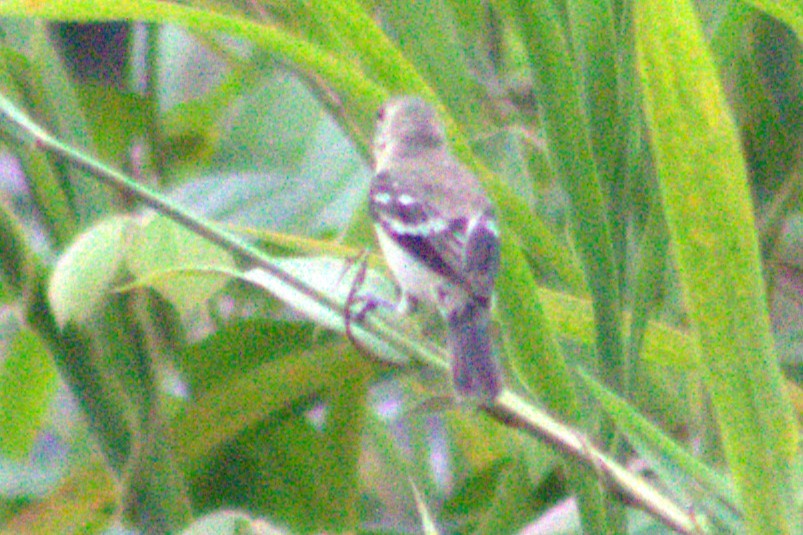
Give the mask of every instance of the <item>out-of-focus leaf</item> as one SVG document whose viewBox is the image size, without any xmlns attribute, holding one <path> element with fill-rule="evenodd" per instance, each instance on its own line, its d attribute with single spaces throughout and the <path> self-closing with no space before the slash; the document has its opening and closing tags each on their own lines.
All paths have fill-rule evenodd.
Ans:
<svg viewBox="0 0 803 535">
<path fill-rule="evenodd" d="M 31 330 L 23 328 L 14 335 L 4 359 L 0 360 L 0 453 L 14 460 L 21 460 L 30 454 L 54 395 L 57 383 L 57 373 L 53 362 L 42 340 Z"/>
<path fill-rule="evenodd" d="M 171 195 L 173 199 L 210 218 L 249 227 L 311 235 L 343 228 L 363 201 L 370 176 L 365 162 L 349 140 L 308 89 L 297 79 L 276 73 L 261 78 L 262 84 L 239 101 L 226 119 L 228 132 L 221 140 L 212 165 L 200 178 L 182 183 Z"/>
<path fill-rule="evenodd" d="M 684 0 L 653 0 L 634 3 L 636 39 L 643 98 L 673 251 L 700 355 L 700 369 L 715 411 L 722 445 L 743 508 L 748 532 L 793 533 L 799 531 L 801 519 L 796 510 L 790 464 L 798 453 L 799 431 L 783 382 L 771 334 L 754 217 L 744 158 L 734 123 L 693 6 Z"/>
<path fill-rule="evenodd" d="M 788 25 L 796 34 L 799 41 L 803 41 L 803 6 L 798 2 L 794 0 L 746 0 L 746 3 L 774 17 Z"/>
<path fill-rule="evenodd" d="M 187 468 L 191 468 L 204 456 L 209 454 L 216 447 L 231 440 L 247 427 L 267 418 L 273 411 L 282 410 L 295 405 L 336 382 L 336 377 L 355 372 L 351 368 L 365 364 L 352 355 L 343 353 L 343 346 L 328 345 L 263 364 L 258 369 L 232 376 L 205 392 L 191 405 L 186 406 L 175 418 L 172 425 L 175 439 L 175 457 Z"/>
<path fill-rule="evenodd" d="M 272 116 L 271 109 L 257 95 L 272 94 L 276 80 L 286 80 L 274 57 L 241 41 L 232 42 L 227 37 L 221 36 L 204 47 L 202 40 L 192 38 L 192 34 L 180 27 L 165 27 L 160 30 L 163 70 L 160 101 L 166 109 L 163 115 L 163 143 L 160 148 L 163 168 L 177 179 L 184 179 L 187 174 L 203 171 L 215 172 L 222 166 L 228 171 L 241 171 L 243 163 L 254 164 L 264 157 L 270 158 L 270 151 L 264 156 L 261 150 L 250 151 L 250 147 L 271 136 L 261 128 L 263 118 Z M 247 153 L 245 158 L 229 160 L 221 150 L 228 146 L 237 148 Z M 198 63 L 204 63 L 205 69 L 197 69 Z M 235 149 L 235 156 L 243 156 Z"/>
<path fill-rule="evenodd" d="M 23 507 L 3 525 L 3 533 L 34 534 L 59 533 L 101 533 L 111 522 L 117 506 L 116 485 L 109 473 L 108 466 L 98 457 L 91 459 L 85 464 L 74 467 L 57 488 L 48 490 L 48 494 L 39 500 L 33 501 Z"/>
<path fill-rule="evenodd" d="M 268 362 L 276 360 L 294 351 L 309 347 L 315 330 L 313 326 L 297 322 L 285 322 L 267 319 L 249 319 L 242 321 L 232 321 L 204 340 L 183 349 L 179 355 L 179 364 L 193 396 L 198 396 L 219 384 L 225 383 L 233 374 L 246 372 Z"/>
<path fill-rule="evenodd" d="M 51 278 L 48 290 L 48 296 L 55 318 L 62 327 L 69 322 L 81 323 L 89 319 L 97 310 L 105 296 L 121 273 L 121 264 L 126 244 L 126 231 L 132 223 L 129 217 L 117 216 L 99 223 L 81 235 L 60 257 Z"/>
<path fill-rule="evenodd" d="M 33 26 L 32 37 L 29 50 L 34 76 L 32 80 L 35 84 L 32 91 L 37 97 L 36 117 L 47 117 L 46 123 L 53 133 L 70 144 L 88 153 L 95 153 L 93 134 L 86 120 L 84 110 L 78 95 L 81 89 L 73 80 L 48 35 L 48 25 L 40 24 Z M 99 188 L 94 177 L 81 167 L 70 166 L 60 170 L 60 178 L 69 180 L 70 207 L 82 225 L 87 225 L 109 215 L 114 206 L 115 200 L 111 191 L 106 188 Z"/>
<path fill-rule="evenodd" d="M 544 127 L 558 178 L 571 202 L 573 236 L 584 265 L 588 287 L 593 298 L 596 337 L 595 344 L 601 373 L 607 384 L 616 385 L 622 380 L 624 357 L 623 328 L 618 268 L 615 258 L 611 220 L 591 143 L 591 124 L 582 101 L 582 92 L 577 80 L 576 66 L 571 53 L 569 36 L 556 6 L 547 1 L 517 1 L 518 23 L 526 43 L 533 75 L 533 80 L 543 111 Z M 607 530 L 604 526 L 586 526 L 586 529 Z"/>
<path fill-rule="evenodd" d="M 345 305 L 349 294 L 357 283 L 354 278 L 359 267 L 340 260 L 325 258 L 318 259 L 289 259 L 278 261 L 279 265 L 290 274 L 326 295 L 336 296 L 337 301 L 332 303 L 333 308 L 326 306 L 319 301 L 281 280 L 260 269 L 254 269 L 244 275 L 244 279 L 268 291 L 318 325 L 340 332 L 345 332 L 344 320 L 341 311 Z M 362 343 L 374 354 L 393 363 L 404 363 L 408 361 L 408 356 L 404 354 L 396 343 L 399 339 L 391 341 L 372 335 L 368 338 L 362 339 Z M 356 295 L 370 294 L 387 302 L 394 302 L 395 293 L 389 282 L 372 270 L 367 270 L 364 282 Z M 378 315 L 382 312 L 382 306 L 372 314 Z M 357 301 L 355 311 L 359 311 L 361 305 Z M 354 323 L 353 328 L 358 329 L 359 325 Z"/>
<path fill-rule="evenodd" d="M 318 456 L 320 468 L 315 470 L 320 488 L 319 494 L 329 506 L 325 518 L 325 525 L 334 531 L 357 531 L 359 524 L 358 509 L 361 485 L 360 475 L 363 433 L 368 411 L 368 395 L 374 373 L 371 366 L 354 367 L 351 374 L 337 377 L 337 386 L 328 390 L 326 410 L 322 422 L 321 428 L 323 432 L 320 443 L 325 453 Z"/>
<path fill-rule="evenodd" d="M 242 98 L 227 120 L 227 134 L 220 142 L 220 146 L 209 170 L 215 173 L 235 173 L 256 167 L 273 172 L 292 173 L 300 167 L 313 143 L 314 133 L 322 123 L 329 120 L 312 92 L 298 79 L 279 72 L 264 72 L 257 85 Z"/>
<path fill-rule="evenodd" d="M 520 459 L 513 459 L 508 463 L 504 463 L 492 494 L 492 498 L 483 501 L 491 506 L 480 516 L 480 521 L 473 531 L 475 533 L 516 533 L 526 521 L 536 515 L 536 502 L 532 499 L 533 483 Z"/>
<path fill-rule="evenodd" d="M 483 121 L 481 114 L 483 103 L 481 88 L 470 71 L 465 53 L 460 44 L 455 16 L 448 2 L 441 0 L 429 0 L 421 2 L 383 2 L 381 8 L 382 15 L 389 27 L 389 32 L 395 39 L 399 47 L 437 91 L 455 117 L 459 117 L 462 124 L 469 126 L 469 130 L 477 129 Z"/>
<path fill-rule="evenodd" d="M 234 261 L 230 253 L 188 229 L 163 216 L 156 216 L 140 228 L 127 254 L 127 264 L 133 274 L 151 286 L 183 313 L 193 310 L 212 296 L 226 284 L 229 279 L 222 273 L 234 268 Z M 203 273 L 204 268 L 210 268 L 222 271 L 217 273 Z M 188 270 L 181 275 L 174 270 Z"/>
<path fill-rule="evenodd" d="M 196 520 L 192 524 L 182 531 L 180 535 L 281 535 L 287 533 L 264 520 L 255 519 L 241 512 L 223 510 L 208 514 Z"/>
<path fill-rule="evenodd" d="M 634 408 L 614 394 L 581 370 L 580 374 L 592 394 L 604 408 L 643 459 L 649 462 L 651 468 L 664 478 L 664 483 L 678 496 L 686 501 L 695 498 L 706 501 L 694 502 L 694 509 L 712 514 L 719 512 L 726 516 L 717 519 L 720 524 L 732 525 L 737 516 L 738 504 L 729 480 L 697 459 L 645 418 Z M 712 504 L 716 499 L 719 506 Z"/>
<path fill-rule="evenodd" d="M 135 94 L 122 92 L 112 86 L 87 83 L 82 86 L 78 97 L 86 110 L 86 114 L 100 159 L 110 164 L 121 167 L 130 163 L 132 155 L 131 150 L 134 142 L 139 141 L 145 136 L 148 123 L 147 101 Z"/>
<path fill-rule="evenodd" d="M 218 388 L 205 394 L 175 422 L 174 433 L 185 463 L 199 482 L 218 487 L 217 495 L 198 497 L 200 505 L 221 501 L 233 505 L 249 505 L 303 531 L 318 531 L 326 526 L 347 526 L 356 523 L 359 456 L 361 451 L 362 423 L 369 366 L 342 344 L 326 345 L 307 352 L 293 354 L 226 381 Z M 346 396 L 332 403 L 314 404 L 317 399 L 325 401 L 330 393 Z M 201 465 L 199 455 L 207 459 Z"/>
<path fill-rule="evenodd" d="M 240 17 L 223 15 L 214 11 L 202 10 L 182 5 L 144 0 L 134 3 L 110 3 L 103 0 L 88 0 L 78 3 L 61 0 L 35 5 L 19 0 L 10 0 L 0 4 L 0 16 L 30 16 L 53 20 L 81 21 L 132 20 L 164 24 L 171 23 L 179 24 L 201 32 L 217 32 L 236 37 L 245 38 L 290 62 L 302 72 L 324 77 L 332 88 L 356 107 L 355 114 L 361 122 L 368 121 L 386 96 L 385 91 L 373 83 L 349 63 L 329 54 L 321 48 L 274 25 L 256 23 Z"/>
<path fill-rule="evenodd" d="M 29 190 L 51 238 L 58 245 L 64 245 L 73 235 L 76 230 L 76 216 L 63 183 L 59 179 L 59 175 L 57 167 L 49 156 L 33 146 L 20 145 L 17 155 L 24 175 L 26 176 Z M 20 106 L 23 106 L 32 113 L 46 115 L 46 109 L 42 110 L 44 97 L 41 87 L 41 78 L 26 56 L 10 48 L 0 46 L 0 84 L 3 90 L 3 94 Z M 10 104 L 4 102 L 3 105 L 8 113 Z M 14 136 L 15 130 L 8 133 Z"/>
<path fill-rule="evenodd" d="M 34 268 L 36 260 L 25 236 L 23 226 L 4 199 L 0 199 L 0 303 L 4 302 L 7 297 L 13 292 L 19 295 L 28 290 L 33 282 Z"/>
</svg>

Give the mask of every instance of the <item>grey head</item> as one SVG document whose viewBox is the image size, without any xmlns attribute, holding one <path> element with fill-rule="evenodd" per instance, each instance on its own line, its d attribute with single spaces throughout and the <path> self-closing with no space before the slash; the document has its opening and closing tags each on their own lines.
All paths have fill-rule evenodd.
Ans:
<svg viewBox="0 0 803 535">
<path fill-rule="evenodd" d="M 377 161 L 393 156 L 402 158 L 415 155 L 427 150 L 444 148 L 445 136 L 443 128 L 432 105 L 418 97 L 403 96 L 390 99 L 379 109 L 377 116 L 377 123 L 374 143 L 375 157 Z"/>
</svg>

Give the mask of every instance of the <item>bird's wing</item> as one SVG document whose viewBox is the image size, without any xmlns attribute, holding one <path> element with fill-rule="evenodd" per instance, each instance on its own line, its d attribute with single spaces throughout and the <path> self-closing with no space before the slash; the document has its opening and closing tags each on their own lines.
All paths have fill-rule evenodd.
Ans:
<svg viewBox="0 0 803 535">
<path fill-rule="evenodd" d="M 393 239 L 430 269 L 446 279 L 455 283 L 469 293 L 478 297 L 490 298 L 499 262 L 499 244 L 491 210 L 473 216 L 448 217 L 446 212 L 424 199 L 418 198 L 401 188 L 389 171 L 381 171 L 373 180 L 370 195 L 370 205 L 372 216 Z"/>
</svg>

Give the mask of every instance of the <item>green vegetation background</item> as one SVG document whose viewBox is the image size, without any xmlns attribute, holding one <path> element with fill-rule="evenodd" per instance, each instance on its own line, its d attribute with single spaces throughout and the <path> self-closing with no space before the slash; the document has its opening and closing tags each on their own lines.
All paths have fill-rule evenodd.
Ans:
<svg viewBox="0 0 803 535">
<path fill-rule="evenodd" d="M 562 453 L 490 413 L 466 407 L 432 410 L 431 399 L 449 394 L 447 367 L 426 314 L 369 328 L 375 336 L 363 355 L 342 334 L 343 262 L 373 243 L 365 204 L 374 113 L 390 94 L 419 94 L 437 104 L 456 154 L 480 176 L 496 204 L 505 240 L 494 315 L 511 394 L 498 402 L 518 416 L 539 407 L 597 446 L 619 465 L 637 457 L 649 464 L 655 490 L 686 512 L 692 532 L 800 533 L 803 502 L 800 449 L 803 222 L 800 203 L 803 9 L 795 1 L 488 1 L 148 2 L 10 0 L 0 3 L 0 130 L 3 144 L 0 248 L 0 530 L 5 533 L 101 532 L 122 526 L 148 533 L 319 532 L 392 533 L 516 533 L 526 527 L 592 533 L 667 533 L 666 514 L 626 507 L 646 496 L 613 494 L 605 466 L 588 466 L 581 454 Z M 71 23 L 111 22 L 118 40 L 101 54 L 99 38 L 80 48 L 107 59 L 121 52 L 118 70 L 76 69 Z M 226 227 L 182 226 L 143 207 L 135 185 L 106 186 L 115 169 L 168 202 Z M 255 257 L 220 247 L 231 231 L 247 233 L 289 279 L 249 271 Z M 370 258 L 369 288 L 387 292 L 380 258 Z M 563 499 L 575 496 L 578 513 Z"/>
</svg>

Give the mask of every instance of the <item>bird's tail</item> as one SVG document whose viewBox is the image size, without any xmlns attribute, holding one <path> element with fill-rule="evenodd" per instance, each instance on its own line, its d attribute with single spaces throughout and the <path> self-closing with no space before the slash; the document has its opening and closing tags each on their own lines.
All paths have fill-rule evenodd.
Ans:
<svg viewBox="0 0 803 535">
<path fill-rule="evenodd" d="M 501 373 L 498 362 L 494 354 L 491 336 L 489 331 L 490 315 L 488 301 L 470 298 L 467 303 L 448 314 L 450 348 L 453 356 L 452 370 L 454 386 L 459 396 L 476 399 L 486 402 L 493 401 L 503 388 Z"/>
</svg>

